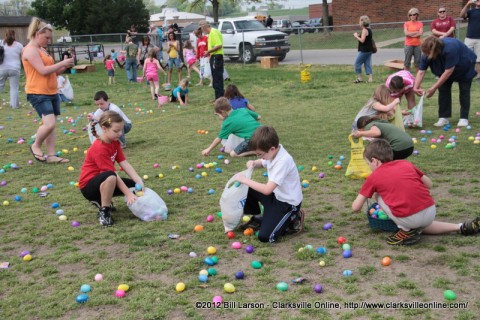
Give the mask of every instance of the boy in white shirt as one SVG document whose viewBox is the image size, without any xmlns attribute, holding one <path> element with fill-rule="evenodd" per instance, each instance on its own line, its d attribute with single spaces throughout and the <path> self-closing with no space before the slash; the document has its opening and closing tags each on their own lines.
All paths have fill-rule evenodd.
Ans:
<svg viewBox="0 0 480 320">
<path fill-rule="evenodd" d="M 254 132 L 249 141 L 249 148 L 256 153 L 260 159 L 247 162 L 247 167 L 259 168 L 266 167 L 268 174 L 268 182 L 264 184 L 249 179 L 240 173 L 235 177 L 238 182 L 248 185 L 249 189 L 244 209 L 244 214 L 255 214 L 249 222 L 241 226 L 242 230 L 250 227 L 259 230 L 258 239 L 262 242 L 274 242 L 286 233 L 297 233 L 303 231 L 304 212 L 300 209 L 303 197 L 298 170 L 292 157 L 279 142 L 278 136 L 274 128 L 267 126 L 261 126 Z M 260 212 L 259 202 L 264 206 L 263 217 Z"/>
<path fill-rule="evenodd" d="M 108 101 L 108 94 L 104 91 L 98 91 L 94 96 L 95 104 L 99 107 L 93 115 L 93 119 L 89 120 L 98 121 L 101 115 L 106 111 L 114 111 L 118 113 L 123 118 L 124 122 L 124 126 L 123 130 L 122 135 L 119 140 L 120 140 L 122 148 L 126 148 L 126 143 L 125 134 L 129 132 L 133 126 L 131 121 L 118 106 Z"/>
</svg>

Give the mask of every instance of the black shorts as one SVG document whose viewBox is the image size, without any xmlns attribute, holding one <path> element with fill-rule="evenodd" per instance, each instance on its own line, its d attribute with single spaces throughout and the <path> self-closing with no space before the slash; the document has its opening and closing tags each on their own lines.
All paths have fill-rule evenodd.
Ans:
<svg viewBox="0 0 480 320">
<path fill-rule="evenodd" d="M 90 180 L 85 187 L 81 189 L 82 194 L 87 200 L 91 201 L 95 201 L 101 204 L 101 199 L 100 186 L 107 178 L 113 175 L 117 176 L 116 173 L 112 171 L 107 171 L 99 174 Z M 128 178 L 122 178 L 122 179 L 128 188 L 134 188 L 136 183 L 132 180 Z M 116 186 L 113 196 L 119 196 L 123 195 L 122 191 Z"/>
</svg>

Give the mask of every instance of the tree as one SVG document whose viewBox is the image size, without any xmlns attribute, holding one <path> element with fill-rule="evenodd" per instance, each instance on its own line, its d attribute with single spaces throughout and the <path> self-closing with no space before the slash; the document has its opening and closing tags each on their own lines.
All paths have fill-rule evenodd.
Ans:
<svg viewBox="0 0 480 320">
<path fill-rule="evenodd" d="M 65 28 L 72 34 L 88 34 L 111 33 L 126 32 L 132 24 L 135 24 L 141 32 L 146 31 L 148 27 L 149 15 L 142 0 L 105 0 L 101 1 L 95 0 L 35 0 L 32 4 L 33 14 L 52 23 L 56 27 Z"/>
<path fill-rule="evenodd" d="M 323 23 L 323 32 L 328 35 L 330 34 L 330 28 L 326 28 L 324 27 L 329 26 L 330 22 L 329 17 L 329 13 L 327 0 L 323 0 L 322 5 L 323 11 L 323 15 L 322 19 Z"/>
<path fill-rule="evenodd" d="M 25 0 L 9 0 L 0 5 L 0 15 L 9 16 L 23 16 L 27 15 L 27 14 L 30 9 L 30 5 L 29 1 Z"/>
<path fill-rule="evenodd" d="M 213 17 L 215 22 L 218 22 L 220 4 L 221 0 L 208 0 L 212 5 Z M 203 8 L 204 5 L 206 0 L 176 0 L 183 4 L 188 3 L 190 3 L 190 8 L 194 8 L 198 7 Z M 237 5 L 243 2 L 248 2 L 246 3 L 255 2 L 259 2 L 262 0 L 244 0 L 246 1 L 238 0 L 223 0 L 226 2 L 228 1 L 232 6 Z"/>
</svg>

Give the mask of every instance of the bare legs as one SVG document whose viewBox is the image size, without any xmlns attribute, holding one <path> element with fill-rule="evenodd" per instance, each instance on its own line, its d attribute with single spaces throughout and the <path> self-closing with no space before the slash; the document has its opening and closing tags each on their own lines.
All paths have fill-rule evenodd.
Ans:
<svg viewBox="0 0 480 320">
<path fill-rule="evenodd" d="M 55 145 L 56 141 L 55 126 L 57 117 L 53 114 L 48 115 L 42 115 L 42 125 L 38 129 L 36 135 L 35 141 L 32 145 L 32 149 L 35 154 L 42 155 L 42 146 L 45 141 L 46 148 L 48 157 L 46 162 L 57 162 L 61 159 L 56 156 Z M 65 158 L 63 162 L 69 162 Z"/>
</svg>

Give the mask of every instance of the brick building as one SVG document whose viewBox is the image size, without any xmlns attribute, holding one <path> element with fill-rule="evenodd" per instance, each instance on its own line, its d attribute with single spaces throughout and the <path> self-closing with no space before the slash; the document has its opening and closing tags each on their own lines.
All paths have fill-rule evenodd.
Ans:
<svg viewBox="0 0 480 320">
<path fill-rule="evenodd" d="M 419 20 L 432 20 L 437 18 L 437 10 L 440 5 L 445 5 L 448 16 L 456 17 L 460 17 L 460 11 L 468 0 L 456 1 L 435 0 L 429 1 L 401 1 L 385 0 L 381 1 L 375 0 L 334 0 L 329 5 L 329 14 L 333 16 L 334 25 L 348 25 L 357 24 L 360 16 L 364 15 L 368 15 L 373 23 L 380 23 L 406 21 L 408 20 L 407 13 L 410 8 L 415 7 L 419 9 L 420 13 Z M 311 18 L 323 16 L 322 0 L 319 0 L 319 4 L 309 5 L 309 15 Z"/>
</svg>

